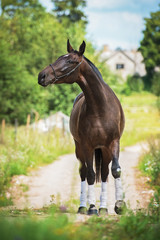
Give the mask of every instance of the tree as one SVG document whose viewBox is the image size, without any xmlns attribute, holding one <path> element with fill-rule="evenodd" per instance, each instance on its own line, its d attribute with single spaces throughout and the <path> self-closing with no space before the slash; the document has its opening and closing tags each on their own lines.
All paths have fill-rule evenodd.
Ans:
<svg viewBox="0 0 160 240">
<path fill-rule="evenodd" d="M 40 3 L 39 4 L 39 0 L 1 0 L 1 5 L 2 13 L 6 13 L 8 16 L 13 17 L 16 11 L 18 10 L 22 11 L 21 10 L 28 8 L 39 9 L 44 9 Z"/>
<path fill-rule="evenodd" d="M 156 69 L 160 67 L 160 11 L 156 11 L 158 12 L 153 12 L 150 14 L 150 18 L 145 18 L 145 29 L 143 32 L 144 35 L 142 41 L 141 41 L 139 50 L 140 50 L 143 56 L 145 65 L 148 77 L 149 85 L 151 85 L 151 80 Z"/>
<path fill-rule="evenodd" d="M 66 1 L 58 0 L 52 0 L 52 1 L 54 4 L 54 13 L 55 11 L 57 18 L 60 20 L 58 21 L 66 20 L 68 24 L 69 23 L 73 23 L 77 22 L 81 20 L 85 23 L 87 23 L 86 19 L 86 15 L 84 13 L 82 9 L 86 6 L 86 0 L 64 0 Z"/>
<path fill-rule="evenodd" d="M 42 93 L 39 87 L 36 87 L 37 83 L 34 79 L 25 69 L 23 63 L 23 59 L 13 54 L 9 48 L 9 46 L 5 40 L 1 40 L 0 49 L 1 54 L 0 55 L 0 87 L 1 91 L 0 98 L 0 119 L 5 118 L 9 122 L 14 122 L 15 118 L 18 118 L 19 123 L 25 123 L 27 114 L 34 110 L 41 112 L 47 111 L 47 99 L 42 101 L 41 100 Z"/>
</svg>

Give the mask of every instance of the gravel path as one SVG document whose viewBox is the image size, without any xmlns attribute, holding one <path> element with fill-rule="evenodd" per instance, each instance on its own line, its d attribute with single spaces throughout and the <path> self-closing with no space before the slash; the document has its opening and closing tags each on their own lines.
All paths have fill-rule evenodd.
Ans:
<svg viewBox="0 0 160 240">
<path fill-rule="evenodd" d="M 12 192 L 16 193 L 16 196 L 14 200 L 14 204 L 17 208 L 22 209 L 26 207 L 33 208 L 40 208 L 51 203 L 51 202 L 58 201 L 63 205 L 73 197 L 75 199 L 79 199 L 80 187 L 80 179 L 78 171 L 79 167 L 79 164 L 74 154 L 70 154 L 61 157 L 53 163 L 43 167 L 40 167 L 36 170 L 31 172 L 29 176 L 17 176 L 13 178 L 13 185 Z M 140 155 L 142 150 L 142 146 L 136 145 L 137 146 L 127 147 L 124 151 L 120 153 L 120 165 L 122 169 L 122 176 L 123 188 L 125 195 L 125 200 L 129 206 L 133 209 L 144 207 L 148 198 L 148 191 L 144 191 L 143 186 L 138 187 L 137 184 L 139 184 L 137 180 L 136 167 L 138 163 L 138 159 Z M 114 180 L 112 176 L 110 171 L 108 183 L 108 208 L 109 214 L 114 214 L 115 195 Z M 96 191 L 97 207 L 99 207 L 100 184 L 96 184 Z M 17 186 L 25 187 L 27 184 L 29 187 L 28 191 L 24 192 L 20 191 L 19 193 L 16 191 L 19 191 Z M 139 202 L 139 206 L 137 206 L 137 201 Z"/>
</svg>

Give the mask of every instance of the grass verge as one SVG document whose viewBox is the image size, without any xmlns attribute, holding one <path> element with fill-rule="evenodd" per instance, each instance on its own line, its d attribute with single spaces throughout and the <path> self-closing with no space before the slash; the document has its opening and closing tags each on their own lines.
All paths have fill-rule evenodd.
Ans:
<svg viewBox="0 0 160 240">
<path fill-rule="evenodd" d="M 36 166 L 47 164 L 52 162 L 56 159 L 61 155 L 73 152 L 74 148 L 73 142 L 70 135 L 64 135 L 58 130 L 54 130 L 48 133 L 42 133 L 35 131 L 32 129 L 25 130 L 27 129 L 24 127 L 19 127 L 15 138 L 14 128 L 9 126 L 5 131 L 5 137 L 3 141 L 0 145 L 0 206 L 4 206 L 10 204 L 11 204 L 11 199 L 7 199 L 6 194 L 5 196 L 5 191 L 9 184 L 12 176 L 22 174 L 26 175 L 29 170 L 38 167 Z"/>
<path fill-rule="evenodd" d="M 128 211 L 127 214 L 121 217 L 117 216 L 99 217 L 95 216 L 91 217 L 86 222 L 82 223 L 75 222 L 76 215 L 72 218 L 67 215 L 63 213 L 58 212 L 54 207 L 50 208 L 46 216 L 46 208 L 45 211 L 45 215 L 39 216 L 38 212 L 39 213 L 43 214 L 43 210 L 35 213 L 31 212 L 31 211 L 24 215 L 17 213 L 16 217 L 13 218 L 13 215 L 7 214 L 7 216 L 0 214 L 0 223 L 0 235 L 1 239 L 6 240 L 12 239 L 35 240 L 48 239 L 46 240 L 58 239 L 62 239 L 67 240 L 72 239 L 79 240 L 83 239 L 84 240 L 92 239 L 103 240 L 114 240 L 123 239 L 128 240 L 132 239 L 137 240 L 141 239 L 148 240 L 159 239 L 160 235 L 160 208 L 155 212 L 153 207 L 149 206 L 151 207 L 146 211 L 138 211 L 136 212 Z"/>
</svg>

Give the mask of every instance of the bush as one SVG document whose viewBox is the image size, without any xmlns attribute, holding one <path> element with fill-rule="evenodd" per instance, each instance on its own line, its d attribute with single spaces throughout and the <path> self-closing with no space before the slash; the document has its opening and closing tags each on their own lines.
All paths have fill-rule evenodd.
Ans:
<svg viewBox="0 0 160 240">
<path fill-rule="evenodd" d="M 154 73 L 152 81 L 152 91 L 155 95 L 160 96 L 160 72 L 155 72 L 157 73 Z"/>
<path fill-rule="evenodd" d="M 133 75 L 135 76 L 128 76 L 127 81 L 127 83 L 131 91 L 141 92 L 144 88 L 144 84 L 142 78 L 137 74 Z"/>
<path fill-rule="evenodd" d="M 157 102 L 157 107 L 160 112 L 160 72 L 156 72 L 153 77 L 152 82 L 152 91 L 157 97 L 158 95 Z"/>
<path fill-rule="evenodd" d="M 149 142 L 149 150 L 141 157 L 140 168 L 144 174 L 150 178 L 151 180 L 151 185 L 154 186 L 155 186 L 160 189 L 160 135 L 158 139 L 151 139 Z"/>
</svg>

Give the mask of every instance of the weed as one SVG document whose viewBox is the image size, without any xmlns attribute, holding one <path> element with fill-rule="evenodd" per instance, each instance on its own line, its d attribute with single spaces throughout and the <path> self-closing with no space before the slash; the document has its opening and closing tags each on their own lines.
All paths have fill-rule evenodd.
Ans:
<svg viewBox="0 0 160 240">
<path fill-rule="evenodd" d="M 141 156 L 141 160 L 139 164 L 139 167 L 142 172 L 151 179 L 150 184 L 153 186 L 157 186 L 155 187 L 160 188 L 160 135 L 155 138 L 151 138 L 148 143 L 149 149 Z"/>
</svg>

